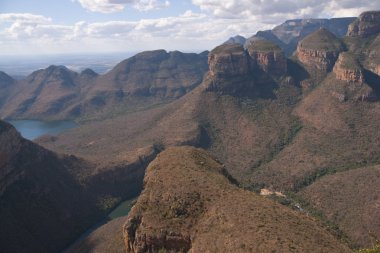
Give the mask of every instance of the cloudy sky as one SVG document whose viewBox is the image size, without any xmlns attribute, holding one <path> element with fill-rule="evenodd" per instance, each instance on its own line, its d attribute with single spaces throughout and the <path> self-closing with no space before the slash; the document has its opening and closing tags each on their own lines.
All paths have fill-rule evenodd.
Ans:
<svg viewBox="0 0 380 253">
<path fill-rule="evenodd" d="M 317 18 L 352 16 L 356 16 L 363 11 L 380 9 L 380 0 L 221 0 L 45 0 L 0 0 L 0 54 L 5 55 L 28 54 L 40 54 L 110 52 L 132 52 L 162 48 L 167 50 L 198 51 L 212 48 L 234 35 L 239 34 L 249 36 L 260 30 L 269 29 L 281 23 L 287 19 L 312 17 Z"/>
</svg>

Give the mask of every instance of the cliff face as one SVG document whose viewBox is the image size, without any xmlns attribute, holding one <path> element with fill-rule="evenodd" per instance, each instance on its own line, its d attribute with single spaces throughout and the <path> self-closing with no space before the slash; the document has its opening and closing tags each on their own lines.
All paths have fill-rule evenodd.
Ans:
<svg viewBox="0 0 380 253">
<path fill-rule="evenodd" d="M 270 73 L 268 74 L 279 76 L 287 74 L 287 60 L 282 50 L 272 42 L 265 40 L 257 40 L 251 42 L 247 47 L 249 54 L 254 65 L 258 66 L 260 68 L 265 72 Z"/>
<path fill-rule="evenodd" d="M 209 71 L 208 76 L 209 82 L 206 89 L 210 91 L 214 91 L 222 93 L 238 94 L 251 89 L 254 85 L 249 76 L 251 71 L 251 67 L 248 54 L 240 44 L 226 44 L 217 47 L 211 51 L 208 57 Z"/>
<path fill-rule="evenodd" d="M 352 54 L 347 52 L 344 52 L 340 54 L 338 59 L 334 67 L 333 71 L 337 80 L 340 81 L 331 84 L 332 88 L 333 88 L 332 95 L 339 99 L 340 101 L 351 100 L 359 101 L 374 100 L 376 95 L 373 89 L 365 83 L 364 72 L 362 68 L 359 63 Z"/>
<path fill-rule="evenodd" d="M 350 25 L 348 29 L 347 36 L 356 37 L 368 37 L 372 35 L 376 34 L 380 32 L 380 11 L 369 11 L 363 13 L 351 24 Z"/>
<path fill-rule="evenodd" d="M 299 252 L 351 252 L 347 247 L 343 245 L 312 219 L 259 196 L 252 192 L 242 190 L 231 184 L 222 165 L 210 157 L 204 150 L 187 147 L 170 148 L 159 155 L 149 166 L 144 181 L 144 190 L 128 216 L 124 229 L 126 252 L 131 253 L 154 252 L 164 251 L 173 252 L 270 252 L 277 251 L 286 252 L 289 248 Z"/>
<path fill-rule="evenodd" d="M 363 71 L 356 59 L 355 60 L 354 56 L 347 52 L 342 52 L 339 56 L 339 57 L 333 69 L 333 71 L 337 79 L 343 81 L 350 83 L 358 83 L 362 84 L 364 82 L 364 78 Z"/>
<path fill-rule="evenodd" d="M 279 47 L 267 40 L 258 40 L 250 43 L 246 50 L 239 44 L 226 44 L 219 46 L 210 52 L 208 60 L 209 68 L 208 79 L 206 80 L 207 86 L 207 90 L 212 91 L 216 91 L 222 93 L 247 96 L 255 94 L 254 96 L 258 95 L 264 89 L 270 90 L 274 86 L 275 82 L 273 78 L 284 77 L 287 73 L 287 60 L 283 52 Z"/>
<path fill-rule="evenodd" d="M 297 49 L 297 56 L 299 61 L 304 64 L 311 75 L 317 78 L 321 78 L 326 74 L 331 71 L 338 57 L 340 52 L 343 51 L 343 46 L 340 40 L 336 38 L 333 34 L 326 29 L 322 28 L 299 42 Z"/>
<path fill-rule="evenodd" d="M 209 73 L 211 77 L 216 78 L 231 78 L 236 76 L 247 75 L 250 70 L 249 62 L 247 53 L 241 45 L 235 44 L 229 45 L 223 45 L 218 47 L 211 51 L 208 58 L 209 69 Z"/>
</svg>

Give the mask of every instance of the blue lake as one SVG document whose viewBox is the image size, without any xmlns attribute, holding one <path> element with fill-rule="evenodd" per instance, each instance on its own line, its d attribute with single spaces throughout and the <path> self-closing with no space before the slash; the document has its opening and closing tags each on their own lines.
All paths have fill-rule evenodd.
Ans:
<svg viewBox="0 0 380 253">
<path fill-rule="evenodd" d="M 21 134 L 26 139 L 32 140 L 46 134 L 55 135 L 69 129 L 74 128 L 78 126 L 75 122 L 71 121 L 49 121 L 29 120 L 9 120 L 8 122 L 14 126 Z"/>
</svg>

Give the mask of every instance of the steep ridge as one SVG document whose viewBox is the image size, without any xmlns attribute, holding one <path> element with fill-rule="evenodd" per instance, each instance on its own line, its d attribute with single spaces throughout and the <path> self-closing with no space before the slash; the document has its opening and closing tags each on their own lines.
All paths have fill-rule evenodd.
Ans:
<svg viewBox="0 0 380 253">
<path fill-rule="evenodd" d="M 72 155 L 58 155 L 30 141 L 23 139 L 17 131 L 10 125 L 0 120 L 0 217 L 0 249 L 5 252 L 59 252 L 90 227 L 100 220 L 123 199 L 135 197 L 141 190 L 145 167 L 155 156 L 154 149 L 151 154 L 140 155 L 131 159 L 128 164 L 115 161 L 102 166 L 78 158 Z"/>
<path fill-rule="evenodd" d="M 53 119 L 94 118 L 114 114 L 119 111 L 134 110 L 170 101 L 183 95 L 201 83 L 204 74 L 207 70 L 207 52 L 199 54 L 183 53 L 177 51 L 169 52 L 162 50 L 148 51 L 136 55 L 120 63 L 108 73 L 100 75 L 89 69 L 84 70 L 79 74 L 70 70 L 63 66 L 52 66 L 34 72 L 25 79 L 15 83 L 11 93 L 7 91 L 1 108 L 0 106 L 0 116 L 4 118 Z"/>
<path fill-rule="evenodd" d="M 33 143 L 22 138 L 14 128 L 5 122 L 0 121 L 0 241 L 0 249 L 5 252 L 57 252 L 99 218 L 102 211 L 96 206 L 95 197 L 91 192 L 85 190 L 73 174 L 78 171 L 88 168 L 88 164 L 72 156 L 59 156 Z"/>
<path fill-rule="evenodd" d="M 170 148 L 162 153 L 149 165 L 144 181 L 144 190 L 128 217 L 124 230 L 126 248 L 127 252 L 157 252 L 161 250 L 177 252 L 282 252 L 350 252 L 349 248 L 342 244 L 310 218 L 280 205 L 258 196 L 254 193 L 242 190 L 231 184 L 225 176 L 225 171 L 222 165 L 214 160 L 203 150 L 187 147 Z"/>
</svg>

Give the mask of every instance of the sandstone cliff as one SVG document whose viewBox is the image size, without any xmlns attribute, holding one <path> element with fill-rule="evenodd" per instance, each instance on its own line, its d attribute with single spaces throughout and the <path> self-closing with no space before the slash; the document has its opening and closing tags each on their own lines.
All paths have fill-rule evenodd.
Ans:
<svg viewBox="0 0 380 253">
<path fill-rule="evenodd" d="M 353 55 L 347 52 L 342 52 L 339 56 L 339 57 L 332 71 L 336 74 L 335 75 L 338 80 L 345 81 L 349 83 L 357 83 L 361 84 L 364 82 L 364 78 L 363 71 L 359 63 L 354 57 Z"/>
<path fill-rule="evenodd" d="M 371 100 L 375 99 L 376 95 L 372 88 L 368 86 L 365 82 L 363 70 L 359 63 L 355 58 L 355 56 L 348 52 L 342 52 L 339 56 L 338 60 L 335 64 L 333 71 L 338 82 L 332 82 L 332 94 L 341 101 L 350 100 L 360 101 Z"/>
<path fill-rule="evenodd" d="M 342 42 L 326 29 L 322 28 L 300 41 L 298 45 L 296 54 L 299 61 L 304 64 L 311 75 L 318 79 L 322 78 L 326 74 L 331 71 L 337 59 L 340 52 L 343 51 L 343 46 Z"/>
<path fill-rule="evenodd" d="M 210 81 L 208 85 L 207 90 L 223 93 L 236 94 L 240 94 L 244 91 L 250 90 L 254 85 L 252 81 L 250 80 L 251 66 L 248 54 L 245 50 L 242 45 L 236 44 L 225 44 L 215 48 L 209 53 L 208 60 L 209 70 L 208 74 Z"/>
<path fill-rule="evenodd" d="M 232 184 L 222 165 L 217 162 L 202 150 L 188 147 L 170 148 L 159 155 L 149 166 L 144 181 L 144 190 L 128 216 L 128 220 L 124 227 L 125 246 L 128 253 L 157 252 L 161 251 L 174 252 L 293 252 L 351 252 L 348 248 L 321 227 L 311 218 L 256 195 L 255 193 L 242 190 Z"/>
<path fill-rule="evenodd" d="M 271 42 L 267 40 L 257 40 L 251 42 L 247 47 L 248 52 L 254 65 L 258 66 L 261 69 L 269 74 L 279 76 L 285 75 L 287 72 L 287 59 L 284 54 L 282 50 L 278 46 Z"/>
<path fill-rule="evenodd" d="M 347 36 L 356 37 L 368 37 L 372 35 L 376 34 L 380 32 L 380 11 L 369 11 L 363 13 L 351 24 L 350 25 L 348 29 Z"/>
</svg>

